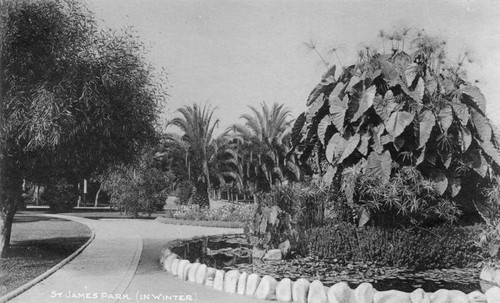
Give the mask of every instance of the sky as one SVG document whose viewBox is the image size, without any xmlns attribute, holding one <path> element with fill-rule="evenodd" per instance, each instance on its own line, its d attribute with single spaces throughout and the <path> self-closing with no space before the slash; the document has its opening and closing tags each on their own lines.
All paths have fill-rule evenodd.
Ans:
<svg viewBox="0 0 500 303">
<path fill-rule="evenodd" d="M 322 60 L 303 43 L 313 42 L 329 64 L 339 64 L 333 54 L 328 53 L 328 49 L 336 47 L 342 64 L 349 65 L 354 63 L 356 50 L 367 45 L 381 49 L 381 42 L 377 37 L 379 30 L 389 31 L 401 25 L 408 26 L 415 30 L 424 29 L 428 33 L 446 39 L 449 59 L 457 61 L 463 51 L 470 51 L 474 60 L 467 67 L 470 81 L 479 80 L 478 85 L 485 95 L 487 102 L 487 114 L 495 125 L 500 125 L 500 17 L 500 1 L 484 0 L 429 1 L 377 0 L 288 1 L 234 0 L 84 0 L 102 26 L 116 29 L 131 25 L 148 48 L 147 60 L 157 69 L 165 68 L 168 75 L 168 104 L 163 115 L 164 119 L 170 119 L 176 115 L 175 110 L 182 106 L 206 102 L 217 109 L 215 114 L 220 120 L 219 133 L 233 123 L 241 123 L 240 115 L 250 112 L 248 105 L 258 106 L 262 103 L 286 103 L 295 118 L 305 109 L 307 96 L 319 81 L 325 70 Z"/>
</svg>

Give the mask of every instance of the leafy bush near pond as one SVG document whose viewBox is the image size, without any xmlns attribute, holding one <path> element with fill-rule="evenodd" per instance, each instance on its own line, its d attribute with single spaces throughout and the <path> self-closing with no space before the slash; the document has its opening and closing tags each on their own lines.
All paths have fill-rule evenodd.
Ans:
<svg viewBox="0 0 500 303">
<path fill-rule="evenodd" d="M 241 222 L 247 222 L 252 218 L 254 211 L 255 206 L 253 204 L 235 205 L 226 205 L 221 207 L 217 209 L 211 209 L 201 208 L 197 205 L 193 204 L 188 206 L 182 206 L 171 215 L 172 218 L 177 219 L 187 220 L 206 221 L 218 221 Z"/>
<path fill-rule="evenodd" d="M 325 210 L 330 199 L 329 192 L 325 189 L 315 184 L 302 184 L 298 183 L 296 184 L 274 186 L 270 192 L 258 195 L 259 204 L 253 217 L 253 221 L 250 227 L 250 235 L 255 246 L 259 249 L 266 250 L 276 248 L 281 244 L 288 241 L 293 251 L 298 244 L 300 231 L 312 227 L 319 226 L 325 223 L 327 219 Z"/>
<path fill-rule="evenodd" d="M 303 252 L 322 258 L 328 258 L 341 260 L 345 262 L 376 262 L 382 265 L 420 269 L 460 267 L 467 267 L 474 266 L 484 260 L 485 253 L 474 241 L 478 233 L 478 227 L 468 228 L 448 226 L 443 226 L 426 229 L 420 228 L 405 229 L 370 227 L 358 228 L 350 223 L 333 225 L 309 229 L 302 235 Z"/>
</svg>

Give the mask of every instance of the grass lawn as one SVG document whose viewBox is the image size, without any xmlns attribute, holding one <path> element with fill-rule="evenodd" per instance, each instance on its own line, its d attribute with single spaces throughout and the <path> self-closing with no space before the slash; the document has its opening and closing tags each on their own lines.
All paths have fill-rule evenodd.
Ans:
<svg viewBox="0 0 500 303">
<path fill-rule="evenodd" d="M 17 288 L 40 275 L 70 255 L 85 243 L 91 237 L 91 230 L 82 224 L 71 221 L 54 218 L 37 217 L 35 212 L 19 212 L 15 218 L 12 232 L 11 247 L 8 253 L 4 257 L 0 258 L 0 296 L 1 296 Z"/>
</svg>

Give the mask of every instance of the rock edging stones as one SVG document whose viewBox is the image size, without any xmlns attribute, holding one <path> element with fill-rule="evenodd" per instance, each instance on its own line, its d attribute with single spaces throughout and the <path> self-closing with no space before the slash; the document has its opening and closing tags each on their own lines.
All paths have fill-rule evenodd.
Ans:
<svg viewBox="0 0 500 303">
<path fill-rule="evenodd" d="M 318 280 L 311 282 L 302 278 L 295 281 L 285 278 L 278 282 L 275 278 L 268 275 L 261 277 L 254 273 L 241 273 L 237 270 L 231 270 L 227 272 L 210 267 L 203 264 L 195 263 L 191 264 L 188 260 L 184 260 L 167 248 L 163 248 L 160 257 L 161 268 L 180 279 L 229 293 L 251 296 L 264 300 L 276 300 L 280 302 L 313 303 L 495 303 L 500 302 L 500 287 L 494 286 L 490 288 L 484 293 L 477 291 L 466 294 L 460 291 L 441 289 L 430 294 L 419 288 L 410 293 L 396 290 L 378 291 L 369 283 L 362 283 L 356 289 L 351 289 L 346 282 L 341 282 L 329 287 L 324 286 L 322 282 Z"/>
</svg>

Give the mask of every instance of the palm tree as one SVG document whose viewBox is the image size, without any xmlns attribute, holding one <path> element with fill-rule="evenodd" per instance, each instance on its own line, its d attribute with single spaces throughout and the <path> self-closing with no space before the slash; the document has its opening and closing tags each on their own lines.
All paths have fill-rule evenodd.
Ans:
<svg viewBox="0 0 500 303">
<path fill-rule="evenodd" d="M 242 125 L 237 124 L 232 126 L 228 130 L 234 137 L 238 145 L 239 154 L 244 167 L 245 180 L 254 183 L 254 189 L 268 191 L 274 183 L 283 181 L 287 176 L 293 175 L 298 178 L 298 170 L 292 161 L 286 158 L 286 155 L 290 149 L 290 135 L 292 120 L 290 119 L 291 113 L 290 109 L 281 104 L 275 103 L 270 107 L 266 104 L 262 102 L 260 110 L 250 105 L 251 114 L 245 114 L 240 117 L 246 122 Z"/>
<path fill-rule="evenodd" d="M 202 107 L 194 103 L 192 106 L 185 106 L 177 110 L 181 115 L 181 117 L 177 117 L 167 123 L 167 127 L 171 125 L 178 127 L 182 132 L 181 141 L 187 146 L 189 146 L 189 152 L 186 156 L 188 169 L 192 168 L 189 174 L 195 186 L 196 192 L 193 200 L 202 207 L 209 207 L 209 198 L 208 191 L 211 187 L 208 161 L 209 161 L 208 149 L 213 143 L 213 135 L 214 129 L 218 126 L 219 120 L 217 119 L 213 120 L 213 116 L 215 109 L 206 104 Z"/>
</svg>

